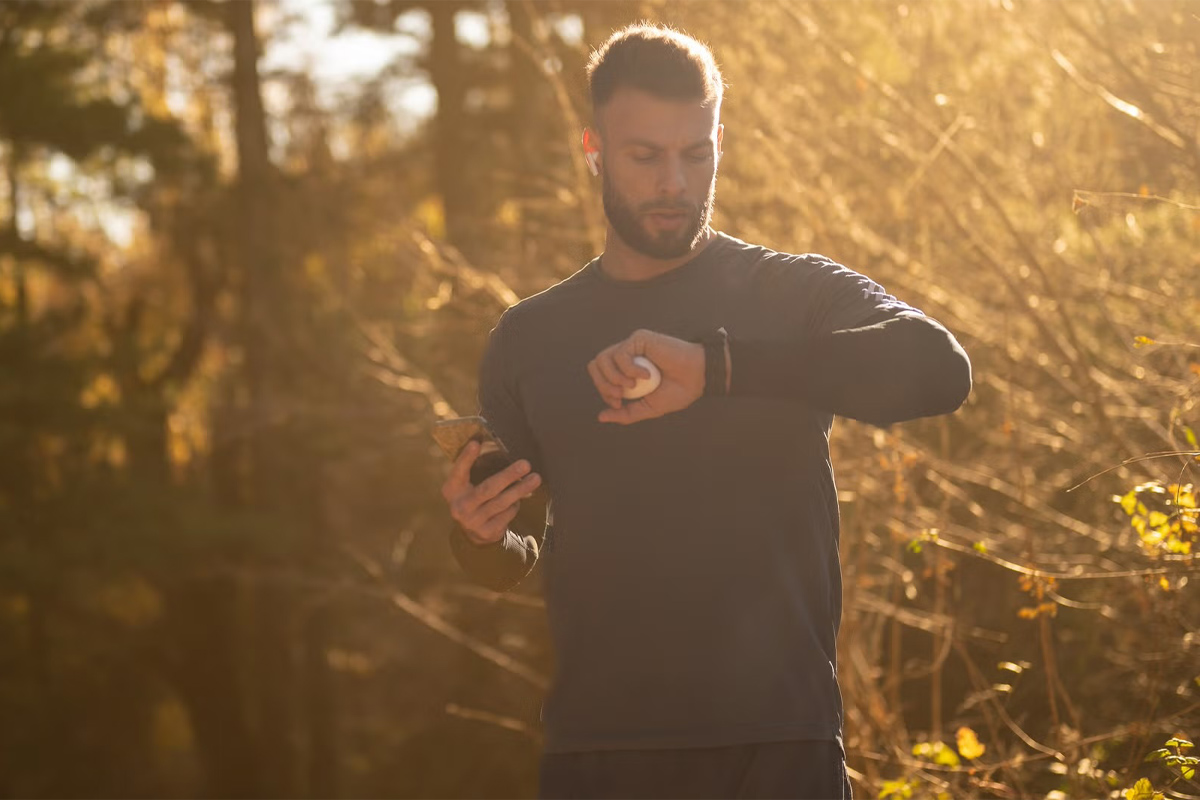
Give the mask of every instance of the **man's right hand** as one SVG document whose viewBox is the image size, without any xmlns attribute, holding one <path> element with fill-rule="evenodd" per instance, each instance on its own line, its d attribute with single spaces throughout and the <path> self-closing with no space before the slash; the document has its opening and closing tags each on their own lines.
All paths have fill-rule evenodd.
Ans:
<svg viewBox="0 0 1200 800">
<path fill-rule="evenodd" d="M 528 461 L 520 460 L 484 480 L 477 486 L 470 483 L 470 470 L 479 454 L 479 443 L 471 440 L 454 461 L 447 479 L 442 485 L 442 494 L 449 506 L 452 517 L 471 541 L 481 546 L 497 542 L 502 539 L 509 525 L 516 516 L 521 500 L 529 497 L 540 484 L 540 475 L 530 472 L 531 466 Z"/>
</svg>

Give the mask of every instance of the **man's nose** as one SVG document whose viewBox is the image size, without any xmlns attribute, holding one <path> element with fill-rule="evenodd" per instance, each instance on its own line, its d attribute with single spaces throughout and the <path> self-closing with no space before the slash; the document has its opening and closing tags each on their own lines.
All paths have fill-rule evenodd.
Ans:
<svg viewBox="0 0 1200 800">
<path fill-rule="evenodd" d="M 674 196 L 681 194 L 686 188 L 686 177 L 682 157 L 669 155 L 663 159 L 663 165 L 659 175 L 659 185 L 660 194 Z"/>
</svg>

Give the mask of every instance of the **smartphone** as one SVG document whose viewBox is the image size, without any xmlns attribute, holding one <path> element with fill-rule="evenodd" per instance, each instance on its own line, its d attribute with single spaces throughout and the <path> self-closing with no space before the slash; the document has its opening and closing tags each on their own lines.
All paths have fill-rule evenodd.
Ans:
<svg viewBox="0 0 1200 800">
<path fill-rule="evenodd" d="M 441 449 L 450 460 L 455 460 L 469 441 L 478 441 L 481 445 L 480 452 L 472 466 L 470 473 L 471 484 L 476 485 L 510 465 L 513 461 L 508 451 L 482 416 L 470 416 L 439 421 L 434 424 L 432 434 Z"/>
</svg>

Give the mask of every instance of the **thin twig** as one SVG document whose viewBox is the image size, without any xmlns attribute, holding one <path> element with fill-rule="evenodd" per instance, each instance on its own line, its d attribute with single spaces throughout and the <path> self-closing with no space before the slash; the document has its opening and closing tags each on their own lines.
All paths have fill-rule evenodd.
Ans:
<svg viewBox="0 0 1200 800">
<path fill-rule="evenodd" d="M 1110 198 L 1114 197 L 1127 198 L 1144 201 L 1156 201 L 1166 203 L 1187 210 L 1200 211 L 1200 205 L 1190 205 L 1168 198 L 1157 195 L 1147 195 L 1125 192 L 1102 192 L 1076 189 L 1073 193 L 1074 199 L 1088 205 L 1098 205 L 1090 202 L 1090 198 Z M 1077 203 L 1073 201 L 1073 207 L 1078 207 Z"/>
<path fill-rule="evenodd" d="M 1200 451 L 1161 451 L 1158 452 L 1130 458 L 1123 461 L 1118 464 L 1101 471 L 1087 478 L 1083 481 L 1065 490 L 1067 492 L 1073 491 L 1094 479 L 1119 468 L 1126 465 L 1143 461 L 1170 457 L 1187 456 L 1191 457 L 1200 456 Z"/>
<path fill-rule="evenodd" d="M 546 692 L 549 687 L 549 679 L 540 672 L 522 663 L 508 654 L 469 635 L 405 593 L 386 586 L 384 593 L 393 604 L 423 624 L 455 643 L 459 644 L 503 670 L 521 678 L 536 688 Z M 382 583 L 383 571 L 379 564 L 354 547 L 343 545 L 343 550 L 376 582 Z"/>
<path fill-rule="evenodd" d="M 940 547 L 982 559 L 1022 575 L 1059 580 L 1093 580 L 1152 576 L 1157 575 L 1188 573 L 1200 571 L 1200 563 L 1192 556 L 1187 556 L 1185 562 L 1179 566 L 1171 567 L 1160 567 L 1104 572 L 1080 573 L 1054 572 L 1034 567 L 1025 566 L 964 545 L 949 541 L 941 537 L 929 538 L 930 543 Z"/>
<path fill-rule="evenodd" d="M 527 724 L 518 719 L 497 714 L 479 709 L 470 708 L 453 703 L 447 703 L 445 707 L 446 713 L 461 718 L 489 723 L 505 729 L 512 730 L 527 735 L 536 742 L 540 744 L 542 740 L 541 734 Z"/>
</svg>

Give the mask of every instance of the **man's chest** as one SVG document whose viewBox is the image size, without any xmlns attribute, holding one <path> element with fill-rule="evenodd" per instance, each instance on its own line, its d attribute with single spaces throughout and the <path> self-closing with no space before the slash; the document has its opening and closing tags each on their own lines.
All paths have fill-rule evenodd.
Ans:
<svg viewBox="0 0 1200 800">
<path fill-rule="evenodd" d="M 525 415 L 543 458 L 551 487 L 568 491 L 578 485 L 603 483 L 608 490 L 623 494 L 667 471 L 693 473 L 702 484 L 717 479 L 724 468 L 757 468 L 773 463 L 771 448 L 786 448 L 790 431 L 812 431 L 811 413 L 796 404 L 775 400 L 744 398 L 702 398 L 686 410 L 628 426 L 599 422 L 597 416 L 605 406 L 586 367 L 597 354 L 642 327 L 689 341 L 722 326 L 733 336 L 749 339 L 775 339 L 799 336 L 804 320 L 780 303 L 766 301 L 750 288 L 730 281 L 710 292 L 607 305 L 600 303 L 560 315 L 537 331 L 537 343 L 524 345 L 539 354 L 521 369 L 518 388 Z"/>
</svg>

